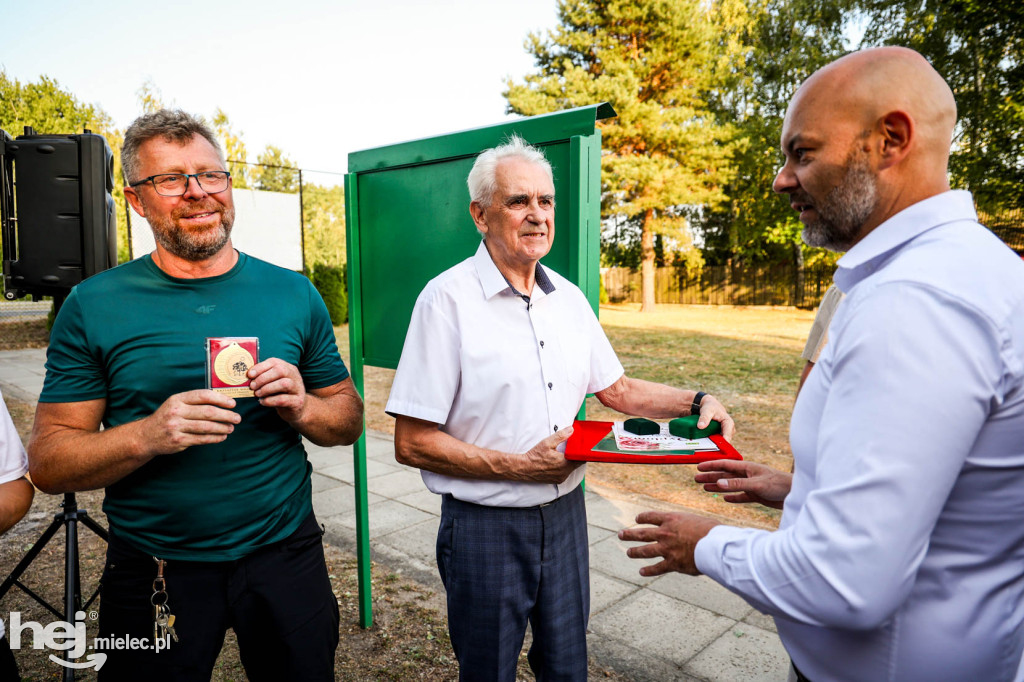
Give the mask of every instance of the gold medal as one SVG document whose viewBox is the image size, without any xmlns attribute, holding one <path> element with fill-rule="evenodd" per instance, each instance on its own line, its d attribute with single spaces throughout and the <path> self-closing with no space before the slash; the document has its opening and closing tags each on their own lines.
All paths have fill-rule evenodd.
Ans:
<svg viewBox="0 0 1024 682">
<path fill-rule="evenodd" d="M 238 386 L 247 383 L 248 379 L 246 375 L 248 370 L 255 364 L 253 355 L 236 343 L 232 343 L 218 353 L 214 363 L 214 371 L 218 379 L 225 384 L 232 386 Z"/>
</svg>

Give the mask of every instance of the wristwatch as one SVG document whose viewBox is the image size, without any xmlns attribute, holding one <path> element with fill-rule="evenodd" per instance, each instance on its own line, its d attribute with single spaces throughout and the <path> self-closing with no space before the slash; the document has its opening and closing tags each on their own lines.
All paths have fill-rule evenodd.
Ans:
<svg viewBox="0 0 1024 682">
<path fill-rule="evenodd" d="M 691 415 L 699 415 L 701 403 L 703 399 L 708 393 L 702 391 L 698 391 L 694 397 L 691 407 Z"/>
</svg>

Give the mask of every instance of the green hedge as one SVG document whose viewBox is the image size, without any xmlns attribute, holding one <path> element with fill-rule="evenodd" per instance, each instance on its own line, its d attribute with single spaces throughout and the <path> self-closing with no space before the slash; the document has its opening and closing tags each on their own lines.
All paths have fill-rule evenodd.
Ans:
<svg viewBox="0 0 1024 682">
<path fill-rule="evenodd" d="M 339 267 L 320 264 L 314 267 L 311 274 L 310 279 L 322 297 L 327 307 L 332 323 L 337 326 L 348 323 L 348 302 L 346 272 L 346 266 Z"/>
</svg>

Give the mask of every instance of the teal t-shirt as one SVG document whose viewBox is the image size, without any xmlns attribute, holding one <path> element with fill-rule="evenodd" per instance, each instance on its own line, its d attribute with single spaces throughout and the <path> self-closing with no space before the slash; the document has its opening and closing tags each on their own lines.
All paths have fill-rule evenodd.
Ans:
<svg viewBox="0 0 1024 682">
<path fill-rule="evenodd" d="M 91 277 L 74 288 L 63 305 L 52 329 L 40 402 L 70 402 L 107 399 L 103 423 L 107 429 L 151 415 L 172 394 L 206 387 L 206 337 L 259 337 L 259 360 L 276 357 L 298 367 L 308 390 L 338 384 L 350 375 L 339 355 L 326 306 L 308 278 L 240 253 L 237 264 L 227 273 L 212 278 L 180 279 L 168 276 L 146 256 Z M 208 561 L 234 560 L 292 533 L 312 509 L 310 467 L 299 435 L 271 408 L 261 407 L 255 398 L 236 398 L 236 410 L 243 419 L 223 443 L 192 447 L 176 454 L 158 456 L 107 489 L 103 508 L 114 531 L 141 550 L 162 558 Z"/>
</svg>

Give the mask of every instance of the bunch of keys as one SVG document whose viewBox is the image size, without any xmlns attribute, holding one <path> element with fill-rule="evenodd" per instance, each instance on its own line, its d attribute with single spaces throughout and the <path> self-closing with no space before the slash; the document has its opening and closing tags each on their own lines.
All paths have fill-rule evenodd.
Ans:
<svg viewBox="0 0 1024 682">
<path fill-rule="evenodd" d="M 177 643 L 178 637 L 174 628 L 175 616 L 170 612 L 165 580 L 163 574 L 166 561 L 153 557 L 157 564 L 157 575 L 153 583 L 153 594 L 150 599 L 154 612 L 154 647 L 159 646 L 155 643 L 169 635 Z"/>
</svg>

